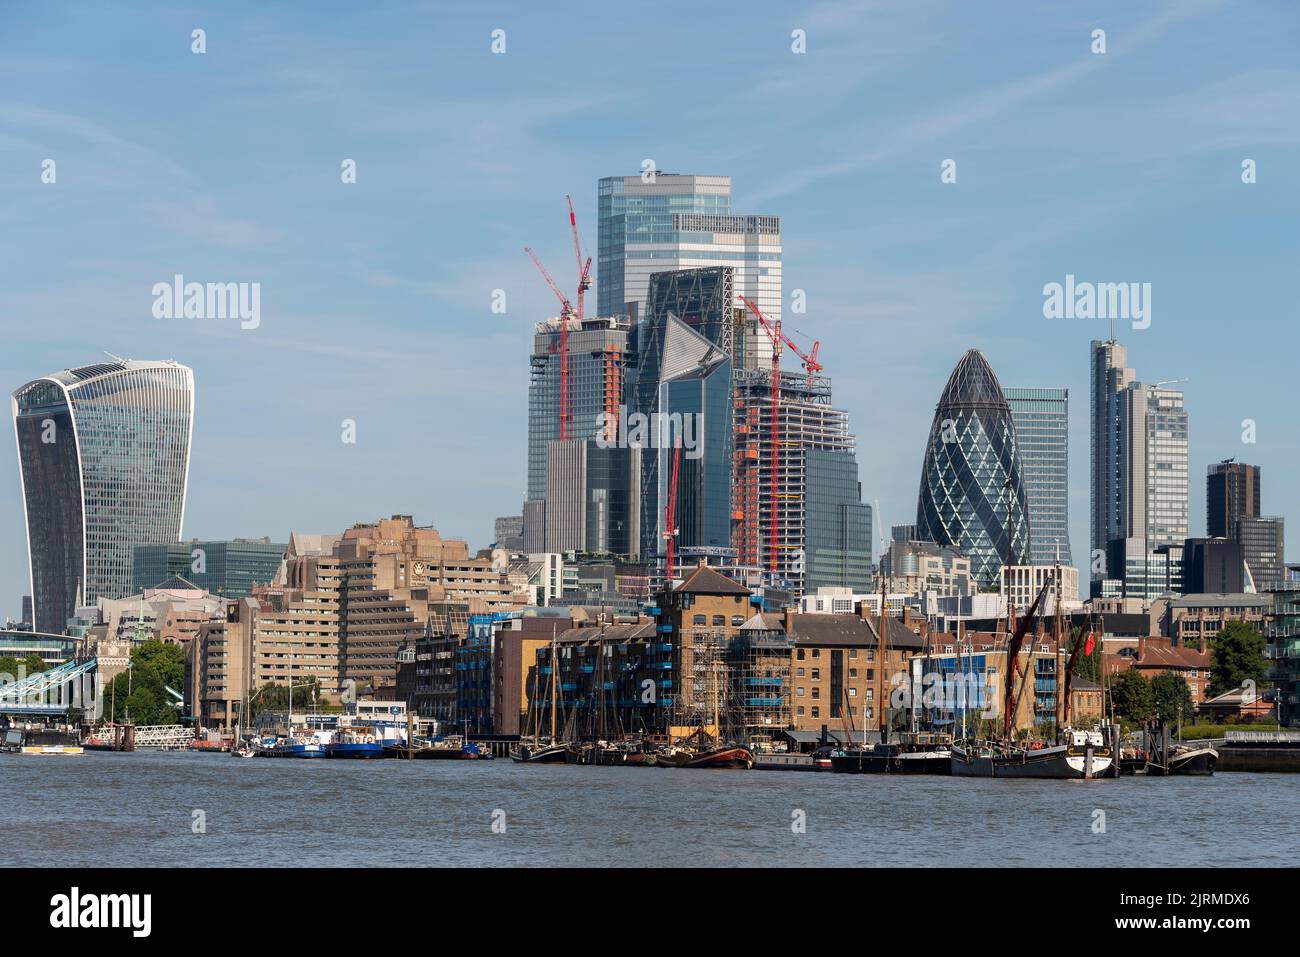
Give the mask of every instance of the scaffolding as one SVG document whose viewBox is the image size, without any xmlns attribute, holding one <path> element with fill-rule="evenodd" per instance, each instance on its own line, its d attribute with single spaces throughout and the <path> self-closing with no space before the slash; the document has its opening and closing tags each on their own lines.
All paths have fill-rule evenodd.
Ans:
<svg viewBox="0 0 1300 957">
<path fill-rule="evenodd" d="M 746 743 L 770 738 L 775 733 L 793 726 L 791 668 L 793 641 L 780 628 L 741 635 L 733 641 L 729 656 L 731 718 L 734 723 L 732 734 Z"/>
<path fill-rule="evenodd" d="M 792 589 L 802 591 L 804 580 L 804 549 L 807 535 L 805 497 L 808 479 L 806 453 L 810 449 L 855 452 L 857 439 L 849 432 L 847 411 L 832 406 L 830 377 L 799 372 L 782 372 L 778 407 L 779 433 L 775 491 L 770 467 L 773 406 L 770 369 L 743 369 L 733 372 L 733 433 L 734 437 L 732 539 L 740 564 L 758 564 L 771 553 L 772 508 L 776 508 L 776 568 L 768 568 L 776 581 L 787 582 Z"/>
</svg>

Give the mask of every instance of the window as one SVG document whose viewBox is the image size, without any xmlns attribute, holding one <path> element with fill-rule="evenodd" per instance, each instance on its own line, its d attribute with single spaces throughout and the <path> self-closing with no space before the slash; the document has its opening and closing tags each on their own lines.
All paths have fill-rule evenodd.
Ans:
<svg viewBox="0 0 1300 957">
<path fill-rule="evenodd" d="M 734 627 L 739 627 L 743 625 L 745 621 L 744 615 L 733 615 L 731 619 L 731 625 Z"/>
<path fill-rule="evenodd" d="M 801 697 L 805 696 L 805 691 L 804 687 L 796 687 L 796 696 Z"/>
<path fill-rule="evenodd" d="M 805 660 L 805 650 L 801 648 L 797 649 L 796 656 L 797 660 L 801 661 Z"/>
<path fill-rule="evenodd" d="M 811 717 L 816 718 L 820 717 L 820 708 L 814 705 L 811 709 Z"/>
<path fill-rule="evenodd" d="M 814 647 L 812 654 L 812 658 L 820 658 L 820 649 Z"/>
<path fill-rule="evenodd" d="M 850 648 L 848 656 L 851 659 L 855 659 L 858 655 L 858 650 L 855 648 Z"/>
<path fill-rule="evenodd" d="M 797 707 L 797 716 L 804 716 L 805 712 L 805 707 L 801 705 Z"/>
<path fill-rule="evenodd" d="M 817 686 L 812 686 L 812 699 L 819 699 L 820 695 L 820 688 Z"/>
<path fill-rule="evenodd" d="M 820 679 L 820 668 L 813 668 L 811 675 L 812 679 L 816 680 Z"/>
<path fill-rule="evenodd" d="M 856 697 L 857 688 L 848 688 L 848 697 L 852 698 Z"/>
<path fill-rule="evenodd" d="M 706 616 L 701 614 L 697 614 L 693 616 L 693 624 L 697 626 L 702 626 L 706 624 Z"/>
<path fill-rule="evenodd" d="M 805 670 L 802 666 L 796 669 L 796 676 L 801 678 L 805 676 Z"/>
<path fill-rule="evenodd" d="M 858 675 L 856 667 L 849 669 L 849 678 L 856 678 Z"/>
<path fill-rule="evenodd" d="M 714 615 L 712 618 L 712 627 L 724 627 L 726 623 L 726 617 L 723 615 Z"/>
</svg>

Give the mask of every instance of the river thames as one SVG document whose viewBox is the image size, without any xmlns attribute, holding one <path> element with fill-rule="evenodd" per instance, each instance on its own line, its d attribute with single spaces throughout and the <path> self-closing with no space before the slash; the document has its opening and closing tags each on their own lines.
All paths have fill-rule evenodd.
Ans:
<svg viewBox="0 0 1300 957">
<path fill-rule="evenodd" d="M 1300 857 L 1300 804 L 1295 776 L 1223 772 L 1211 778 L 1127 778 L 1105 781 L 1025 781 L 842 775 L 828 773 L 522 765 L 508 761 L 313 761 L 238 759 L 224 754 L 90 753 L 77 757 L 0 756 L 0 864 L 7 866 L 675 866 L 1292 866 Z"/>
</svg>

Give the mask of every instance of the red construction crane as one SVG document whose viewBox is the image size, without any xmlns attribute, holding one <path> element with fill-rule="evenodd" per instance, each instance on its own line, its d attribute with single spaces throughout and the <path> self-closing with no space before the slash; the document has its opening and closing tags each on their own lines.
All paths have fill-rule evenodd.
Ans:
<svg viewBox="0 0 1300 957">
<path fill-rule="evenodd" d="M 664 515 L 664 537 L 666 541 L 666 581 L 670 586 L 675 572 L 675 540 L 679 530 L 676 523 L 677 503 L 677 495 L 681 455 L 681 443 L 679 438 L 674 448 L 668 500 Z"/>
<path fill-rule="evenodd" d="M 770 323 L 753 302 L 742 295 L 742 302 L 759 320 L 772 342 L 770 445 L 770 476 L 771 492 L 769 534 L 769 570 L 775 583 L 778 567 L 778 546 L 777 542 L 779 493 L 779 449 L 780 431 L 779 420 L 781 375 L 780 366 L 783 337 L 779 320 L 775 323 Z"/>
<path fill-rule="evenodd" d="M 567 439 L 567 429 L 569 416 L 568 401 L 567 335 L 569 319 L 574 313 L 573 307 L 532 249 L 525 246 L 526 251 L 561 304 L 559 347 L 560 359 L 559 437 L 561 441 Z M 580 283 L 580 298 L 582 294 L 582 288 Z"/>
<path fill-rule="evenodd" d="M 577 316 L 580 328 L 584 317 L 584 292 L 591 287 L 590 271 L 592 260 L 588 255 L 584 265 L 576 217 L 570 196 L 566 195 L 566 199 L 568 203 L 571 229 L 574 244 L 576 261 L 578 269 Z"/>
</svg>

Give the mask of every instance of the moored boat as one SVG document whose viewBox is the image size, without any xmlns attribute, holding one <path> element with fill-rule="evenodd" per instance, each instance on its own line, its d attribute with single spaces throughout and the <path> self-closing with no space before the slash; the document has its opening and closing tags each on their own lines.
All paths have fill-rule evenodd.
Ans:
<svg viewBox="0 0 1300 957">
<path fill-rule="evenodd" d="M 332 759 L 369 759 L 382 758 L 384 754 L 384 743 L 373 734 L 366 733 L 359 729 L 344 729 L 335 732 L 331 741 L 325 745 L 325 756 Z"/>
<path fill-rule="evenodd" d="M 11 729 L 5 733 L 3 750 L 26 755 L 61 756 L 79 755 L 83 753 L 80 737 L 75 729 L 59 727 L 39 727 L 24 729 Z"/>
<path fill-rule="evenodd" d="M 951 737 L 945 734 L 928 732 L 904 732 L 897 735 L 900 740 L 859 747 L 838 749 L 830 752 L 830 770 L 840 773 L 936 774 L 941 775 L 951 774 Z"/>
<path fill-rule="evenodd" d="M 543 742 L 525 743 L 521 742 L 516 748 L 511 751 L 511 759 L 518 763 L 565 763 L 567 747 L 563 742 Z"/>
<path fill-rule="evenodd" d="M 1018 749 L 993 746 L 954 746 L 951 751 L 950 768 L 953 776 L 1012 778 L 1072 779 L 1095 779 L 1107 776 L 1113 759 L 1101 733 L 1097 731 L 1069 731 L 1070 743 L 1040 748 Z"/>
<path fill-rule="evenodd" d="M 1218 761 L 1219 755 L 1217 750 L 1207 747 L 1200 748 L 1176 748 L 1170 752 L 1168 774 L 1175 775 L 1212 776 Z"/>
<path fill-rule="evenodd" d="M 326 758 L 325 746 L 314 736 L 295 737 L 291 736 L 287 738 L 275 741 L 268 746 L 265 742 L 256 750 L 256 756 L 261 757 L 284 758 Z"/>
</svg>

